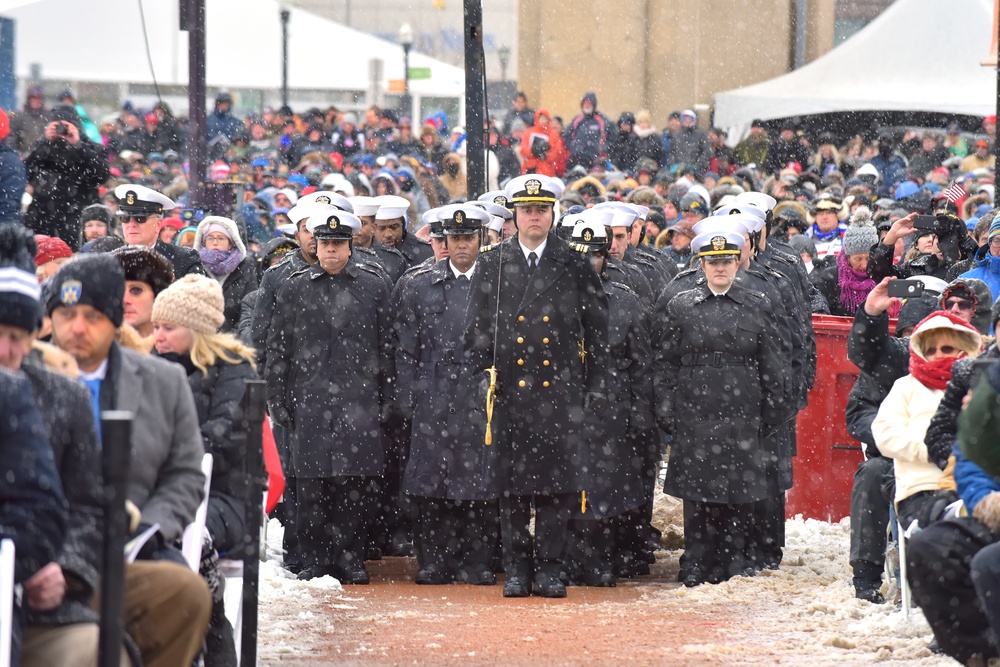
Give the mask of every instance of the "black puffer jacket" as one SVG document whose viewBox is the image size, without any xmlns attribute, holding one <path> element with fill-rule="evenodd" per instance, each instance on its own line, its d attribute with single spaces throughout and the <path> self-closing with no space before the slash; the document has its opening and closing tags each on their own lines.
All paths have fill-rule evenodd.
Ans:
<svg viewBox="0 0 1000 667">
<path fill-rule="evenodd" d="M 224 301 L 224 310 L 225 320 L 219 330 L 222 333 L 237 333 L 242 310 L 242 300 L 248 293 L 258 289 L 258 277 L 255 262 L 249 257 L 241 262 L 228 276 L 222 286 Z"/>
<path fill-rule="evenodd" d="M 889 393 L 889 388 L 882 386 L 869 374 L 862 372 L 849 393 L 845 414 L 848 433 L 854 438 L 864 444 L 866 453 L 868 458 L 879 457 L 883 456 L 876 446 L 871 426 L 882 402 Z"/>
<path fill-rule="evenodd" d="M 937 410 L 928 427 L 925 437 L 925 444 L 928 450 L 928 460 L 944 470 L 956 441 L 959 415 L 962 410 L 962 400 L 971 387 L 974 358 L 964 358 L 955 362 L 952 368 L 952 374 Z M 996 342 L 993 342 L 979 358 L 995 358 L 1000 357 Z"/>
</svg>

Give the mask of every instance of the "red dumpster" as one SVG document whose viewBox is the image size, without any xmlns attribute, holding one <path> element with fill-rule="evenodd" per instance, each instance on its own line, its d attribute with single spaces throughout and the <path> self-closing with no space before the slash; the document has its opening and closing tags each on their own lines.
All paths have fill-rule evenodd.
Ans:
<svg viewBox="0 0 1000 667">
<path fill-rule="evenodd" d="M 796 515 L 826 521 L 837 521 L 849 515 L 851 491 L 855 469 L 863 459 L 861 443 L 851 437 L 846 430 L 845 412 L 848 396 L 860 371 L 847 357 L 847 341 L 854 318 L 819 315 L 812 315 L 817 351 L 817 368 L 814 386 L 808 395 L 808 407 L 799 413 L 797 421 L 797 455 L 794 460 L 794 485 L 786 495 L 786 518 Z"/>
</svg>

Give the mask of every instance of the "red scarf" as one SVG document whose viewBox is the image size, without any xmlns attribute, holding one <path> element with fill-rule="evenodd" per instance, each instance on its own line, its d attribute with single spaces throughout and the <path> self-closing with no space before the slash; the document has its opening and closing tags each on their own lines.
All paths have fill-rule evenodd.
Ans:
<svg viewBox="0 0 1000 667">
<path fill-rule="evenodd" d="M 909 373 L 925 386 L 934 390 L 945 390 L 952 373 L 952 366 L 959 357 L 946 357 L 933 362 L 928 361 L 911 351 L 909 365 Z"/>
</svg>

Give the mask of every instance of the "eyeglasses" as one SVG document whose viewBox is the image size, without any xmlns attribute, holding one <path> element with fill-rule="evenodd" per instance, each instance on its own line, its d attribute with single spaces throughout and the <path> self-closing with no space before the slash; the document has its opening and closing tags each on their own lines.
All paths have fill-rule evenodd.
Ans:
<svg viewBox="0 0 1000 667">
<path fill-rule="evenodd" d="M 973 309 L 973 302 L 965 299 L 957 298 L 950 298 L 945 301 L 945 306 L 946 310 L 951 310 L 957 307 L 961 311 L 969 311 Z"/>
<path fill-rule="evenodd" d="M 220 234 L 212 234 L 204 237 L 204 242 L 220 242 L 229 241 L 229 239 L 226 235 Z"/>
<path fill-rule="evenodd" d="M 924 351 L 924 357 L 930 357 L 939 351 L 946 356 L 954 355 L 960 352 L 959 348 L 949 345 L 945 345 L 939 348 L 935 347 L 931 347 Z"/>
<path fill-rule="evenodd" d="M 991 247 L 1000 247 L 1000 235 L 998 235 L 991 238 L 989 242 Z"/>
<path fill-rule="evenodd" d="M 123 214 L 119 214 L 119 218 L 123 225 L 129 222 L 134 222 L 138 224 L 145 224 L 150 218 L 156 216 Z"/>
</svg>

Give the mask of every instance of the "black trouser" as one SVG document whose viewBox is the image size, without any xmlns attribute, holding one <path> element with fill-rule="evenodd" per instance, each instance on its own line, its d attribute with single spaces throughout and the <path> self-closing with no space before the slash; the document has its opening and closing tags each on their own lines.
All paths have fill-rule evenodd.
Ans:
<svg viewBox="0 0 1000 667">
<path fill-rule="evenodd" d="M 851 536 L 850 547 L 850 563 L 854 568 L 856 577 L 862 569 L 873 573 L 883 571 L 887 541 L 886 532 L 890 516 L 889 501 L 883 496 L 882 487 L 887 478 L 893 474 L 893 462 L 889 458 L 878 456 L 861 462 L 855 473 L 851 494 L 850 517 Z"/>
<path fill-rule="evenodd" d="M 358 476 L 340 476 L 327 478 L 297 480 L 297 491 L 300 502 L 297 515 L 297 529 L 300 549 L 305 567 L 341 567 L 363 563 L 368 542 L 368 528 L 375 513 L 374 502 L 369 478 Z"/>
<path fill-rule="evenodd" d="M 297 482 L 291 462 L 291 458 L 289 449 L 291 434 L 286 427 L 275 424 L 272 429 L 285 477 L 285 488 L 282 495 L 280 519 L 283 526 L 282 548 L 284 553 L 283 561 L 285 565 L 301 566 L 303 561 L 300 551 L 297 533 Z"/>
<path fill-rule="evenodd" d="M 738 504 L 722 504 L 683 500 L 685 549 L 680 559 L 681 577 L 690 572 L 700 573 L 710 580 L 723 581 L 742 573 L 750 563 L 746 559 L 746 552 L 752 529 L 754 503 Z"/>
<path fill-rule="evenodd" d="M 595 578 L 603 573 L 614 573 L 615 537 L 620 527 L 633 534 L 633 523 L 624 521 L 628 515 L 624 514 L 603 519 L 573 519 L 569 521 L 564 561 L 566 570 L 572 580 L 578 576 Z"/>
<path fill-rule="evenodd" d="M 768 568 L 776 568 L 781 562 L 783 555 L 782 549 L 785 543 L 785 494 L 782 490 L 777 495 L 765 498 L 752 504 L 752 529 L 746 555 L 748 562 L 759 569 Z"/>
<path fill-rule="evenodd" d="M 449 574 L 458 574 L 460 570 L 471 571 L 481 569 L 491 569 L 490 564 L 499 536 L 499 519 L 496 501 L 470 501 L 417 497 L 413 498 L 419 508 L 419 518 L 421 551 L 418 559 L 422 567 L 434 566 Z"/>
<path fill-rule="evenodd" d="M 410 420 L 390 424 L 385 428 L 383 441 L 388 443 L 385 454 L 385 473 L 378 479 L 377 492 L 379 503 L 379 511 L 370 533 L 372 545 L 381 548 L 384 552 L 388 551 L 393 542 L 411 542 L 413 538 L 413 518 L 417 511 L 408 495 L 402 494 L 402 478 L 405 468 L 409 444 Z"/>
<path fill-rule="evenodd" d="M 556 577 L 560 575 L 561 561 L 566 541 L 568 523 L 574 505 L 580 502 L 579 494 L 554 494 L 550 495 L 527 495 L 523 496 L 509 495 L 500 499 L 500 520 L 503 545 L 504 568 L 508 578 L 515 576 L 531 577 L 533 573 L 541 573 Z M 533 540 L 529 529 L 532 505 L 535 510 L 535 535 Z"/>
<path fill-rule="evenodd" d="M 978 593 L 972 570 L 974 565 L 979 565 L 977 572 L 984 586 L 990 583 L 988 569 L 996 571 L 990 560 L 996 563 L 996 549 L 991 549 L 979 562 L 974 558 L 997 539 L 986 528 L 971 516 L 937 522 L 913 535 L 906 543 L 907 578 L 916 604 L 921 608 L 943 652 L 961 663 L 965 663 L 977 653 L 986 659 L 999 655 L 987 613 L 989 608 L 991 615 L 998 616 L 996 589 L 986 598 L 990 603 L 988 608 Z"/>
</svg>

